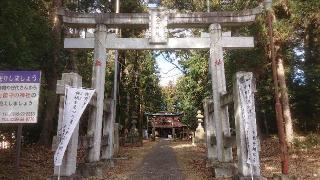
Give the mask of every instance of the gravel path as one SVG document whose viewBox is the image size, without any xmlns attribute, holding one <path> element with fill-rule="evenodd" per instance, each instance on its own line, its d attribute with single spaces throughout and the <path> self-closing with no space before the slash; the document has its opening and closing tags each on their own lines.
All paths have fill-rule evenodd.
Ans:
<svg viewBox="0 0 320 180">
<path fill-rule="evenodd" d="M 137 168 L 135 172 L 127 179 L 132 180 L 185 180 L 185 175 L 182 173 L 180 168 L 177 162 L 175 153 L 174 152 L 171 147 L 168 146 L 170 142 L 168 140 L 162 139 L 151 151 L 151 152 L 146 155 L 142 162 Z"/>
</svg>

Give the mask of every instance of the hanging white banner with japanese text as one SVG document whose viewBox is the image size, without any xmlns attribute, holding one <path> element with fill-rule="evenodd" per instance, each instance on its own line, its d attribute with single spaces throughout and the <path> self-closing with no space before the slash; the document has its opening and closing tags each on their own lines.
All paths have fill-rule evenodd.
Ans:
<svg viewBox="0 0 320 180">
<path fill-rule="evenodd" d="M 247 163 L 253 165 L 259 165 L 259 148 L 257 132 L 256 121 L 255 105 L 254 96 L 254 90 L 253 75 L 251 74 L 247 74 L 249 75 L 244 76 L 238 80 L 239 82 L 240 99 L 242 115 L 242 119 L 240 119 L 244 121 L 244 127 L 246 140 L 247 150 Z"/>
<path fill-rule="evenodd" d="M 65 99 L 64 104 L 63 121 L 62 128 L 58 130 L 58 138 L 60 141 L 57 149 L 54 156 L 54 165 L 59 167 L 62 163 L 63 158 L 65 151 L 73 133 L 73 132 L 79 121 L 81 116 L 83 113 L 86 107 L 90 101 L 93 95 L 95 90 L 83 89 L 66 86 L 65 91 Z"/>
<path fill-rule="evenodd" d="M 41 77 L 41 71 L 0 71 L 0 123 L 37 123 L 38 107 L 39 97 Z"/>
</svg>

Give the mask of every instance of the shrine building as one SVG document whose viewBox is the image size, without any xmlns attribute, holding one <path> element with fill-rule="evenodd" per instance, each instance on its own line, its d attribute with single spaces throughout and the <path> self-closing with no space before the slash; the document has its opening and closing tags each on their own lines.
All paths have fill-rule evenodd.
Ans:
<svg viewBox="0 0 320 180">
<path fill-rule="evenodd" d="M 181 113 L 180 113 L 158 112 L 160 113 L 149 114 L 149 120 L 148 127 L 150 135 L 154 131 L 156 137 L 165 138 L 183 138 L 187 137 L 188 129 L 187 125 L 183 124 L 181 121 L 182 113 Z"/>
</svg>

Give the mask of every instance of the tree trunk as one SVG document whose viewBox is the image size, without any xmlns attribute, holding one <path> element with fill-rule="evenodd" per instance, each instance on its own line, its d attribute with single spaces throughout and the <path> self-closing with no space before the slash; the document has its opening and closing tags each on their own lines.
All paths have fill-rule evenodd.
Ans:
<svg viewBox="0 0 320 180">
<path fill-rule="evenodd" d="M 78 71 L 76 60 L 77 52 L 74 50 L 69 50 L 69 56 L 66 66 L 66 71 L 69 72 L 77 73 Z"/>
<path fill-rule="evenodd" d="M 289 148 L 291 144 L 292 144 L 294 136 L 293 130 L 293 126 L 290 109 L 288 94 L 288 90 L 286 84 L 285 76 L 285 72 L 281 53 L 281 49 L 283 45 L 281 42 L 277 42 L 276 49 L 275 47 L 275 52 L 277 67 L 276 69 L 279 87 L 280 99 L 282 106 L 283 119 L 285 124 L 285 131 L 286 141 Z M 289 4 L 287 0 L 281 2 L 282 7 L 285 10 L 289 9 L 288 8 L 288 4 Z M 273 14 L 275 21 L 277 17 Z"/>
<path fill-rule="evenodd" d="M 292 144 L 293 142 L 294 134 L 293 130 L 293 126 L 290 109 L 288 94 L 288 90 L 286 85 L 285 76 L 285 72 L 282 58 L 280 57 L 278 57 L 278 65 L 277 72 L 279 85 L 281 96 L 281 101 L 283 108 L 283 115 L 285 123 L 285 129 L 286 137 L 288 145 Z"/>
<path fill-rule="evenodd" d="M 52 28 L 54 44 L 52 58 L 51 62 L 48 62 L 47 72 L 45 73 L 46 75 L 47 87 L 47 96 L 45 104 L 46 104 L 45 112 L 45 116 L 43 121 L 42 130 L 40 136 L 39 142 L 40 144 L 50 146 L 52 137 L 53 125 L 54 118 L 57 114 L 57 102 L 56 87 L 57 77 L 58 79 L 57 70 L 57 65 L 59 64 L 61 41 L 61 23 L 58 15 L 57 14 L 58 9 L 60 8 L 62 4 L 62 0 L 54 0 L 53 3 L 53 7 L 50 16 L 53 22 L 53 26 Z"/>
</svg>

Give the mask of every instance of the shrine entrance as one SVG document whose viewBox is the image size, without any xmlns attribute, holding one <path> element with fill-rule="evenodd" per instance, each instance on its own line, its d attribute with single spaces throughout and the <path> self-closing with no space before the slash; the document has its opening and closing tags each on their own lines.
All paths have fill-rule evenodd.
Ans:
<svg viewBox="0 0 320 180">
<path fill-rule="evenodd" d="M 69 49 L 94 49 L 94 58 L 92 78 L 92 88 L 96 89 L 96 99 L 92 104 L 93 106 L 89 120 L 87 136 L 92 138 L 92 145 L 87 151 L 87 163 L 95 163 L 100 161 L 102 156 L 106 159 L 112 159 L 114 154 L 114 117 L 104 123 L 102 131 L 103 118 L 104 96 L 105 70 L 108 55 L 106 50 L 161 50 L 206 49 L 210 50 L 209 66 L 212 83 L 213 105 L 212 118 L 206 122 L 207 145 L 208 153 L 208 159 L 222 163 L 228 163 L 232 161 L 232 146 L 225 145 L 231 137 L 228 113 L 228 98 L 232 97 L 226 90 L 226 85 L 223 54 L 224 50 L 229 49 L 254 48 L 254 37 L 234 37 L 231 32 L 222 32 L 222 28 L 229 27 L 243 26 L 254 22 L 257 16 L 263 12 L 263 5 L 256 8 L 237 12 L 210 12 L 172 13 L 165 9 L 161 8 L 149 8 L 149 13 L 134 13 L 130 14 L 124 13 L 107 13 L 81 14 L 63 10 L 59 12 L 63 19 L 63 23 L 67 26 L 73 26 L 87 28 L 95 28 L 94 34 L 83 38 L 65 38 L 64 43 L 64 48 Z M 108 33 L 108 29 L 113 28 L 132 27 L 143 27 L 150 30 L 146 38 L 122 38 L 113 33 Z M 208 28 L 208 33 L 201 33 L 200 37 L 178 38 L 170 38 L 168 34 L 168 28 Z M 216 167 L 216 177 L 224 177 L 230 170 L 223 167 Z M 108 147 L 101 150 L 101 145 L 102 141 L 107 141 Z M 76 166 L 74 161 L 70 164 L 64 164 L 65 168 Z M 66 171 L 65 176 L 69 176 L 75 172 Z M 238 172 L 246 177 L 248 169 L 243 172 Z M 107 140 L 102 139 L 103 135 L 108 134 Z M 258 169 L 254 176 L 259 176 L 260 172 Z M 59 173 L 55 167 L 55 175 Z"/>
<path fill-rule="evenodd" d="M 174 139 L 177 138 L 181 139 L 186 138 L 188 130 L 188 129 L 187 125 L 183 124 L 181 120 L 181 118 L 183 114 L 182 113 L 178 113 L 158 112 L 160 113 L 148 114 L 147 113 L 148 125 L 148 134 L 150 134 L 153 139 L 157 137 L 164 138 Z"/>
</svg>

